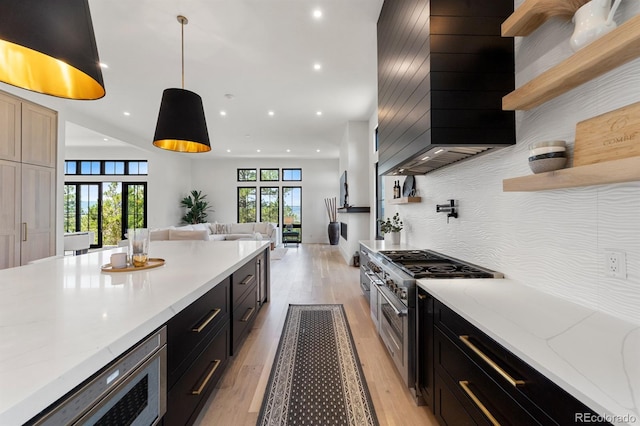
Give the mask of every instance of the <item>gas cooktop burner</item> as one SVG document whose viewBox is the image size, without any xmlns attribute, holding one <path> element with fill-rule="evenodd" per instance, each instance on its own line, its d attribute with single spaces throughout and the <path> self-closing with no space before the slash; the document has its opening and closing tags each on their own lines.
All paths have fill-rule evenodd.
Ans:
<svg viewBox="0 0 640 426">
<path fill-rule="evenodd" d="M 401 251 L 380 251 L 380 253 L 392 263 L 415 279 L 426 278 L 501 278 L 502 274 L 451 258 L 429 250 L 411 250 Z"/>
</svg>

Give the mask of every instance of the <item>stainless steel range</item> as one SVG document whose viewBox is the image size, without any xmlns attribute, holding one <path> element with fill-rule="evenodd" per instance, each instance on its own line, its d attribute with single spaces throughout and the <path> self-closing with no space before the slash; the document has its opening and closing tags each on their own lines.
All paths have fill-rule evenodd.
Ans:
<svg viewBox="0 0 640 426">
<path fill-rule="evenodd" d="M 429 250 L 401 250 L 373 252 L 361 245 L 361 254 L 365 260 L 361 263 L 361 275 L 368 277 L 371 315 L 380 335 L 405 383 L 415 396 L 415 369 L 416 284 L 416 279 L 502 278 L 503 274 Z"/>
</svg>

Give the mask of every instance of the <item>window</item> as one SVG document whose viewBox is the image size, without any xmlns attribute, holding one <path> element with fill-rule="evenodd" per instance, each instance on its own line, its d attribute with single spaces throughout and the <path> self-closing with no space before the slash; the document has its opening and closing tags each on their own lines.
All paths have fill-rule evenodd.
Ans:
<svg viewBox="0 0 640 426">
<path fill-rule="evenodd" d="M 293 169 L 283 168 L 282 171 L 282 180 L 285 181 L 301 181 L 302 179 L 301 175 L 302 173 L 301 169 L 297 168 L 298 169 Z"/>
<path fill-rule="evenodd" d="M 241 182 L 256 181 L 257 179 L 257 173 L 256 169 L 237 169 L 237 181 Z"/>
<path fill-rule="evenodd" d="M 260 187 L 260 222 L 269 222 L 279 224 L 279 187 Z"/>
<path fill-rule="evenodd" d="M 257 189 L 254 187 L 237 187 L 238 195 L 237 194 L 238 217 L 238 223 L 257 222 Z"/>
<path fill-rule="evenodd" d="M 125 173 L 125 162 L 123 161 L 105 161 L 105 173 L 103 174 L 110 175 L 124 175 Z"/>
<path fill-rule="evenodd" d="M 298 241 L 301 241 L 301 204 L 302 206 L 301 197 L 301 187 L 283 187 L 282 190 L 283 221 L 286 227 L 287 226 L 291 225 L 292 230 L 299 233 Z"/>
<path fill-rule="evenodd" d="M 95 238 L 90 247 L 115 246 L 123 238 L 127 228 L 134 227 L 146 227 L 146 183 L 108 182 L 84 183 L 66 182 L 64 188 L 64 232 L 94 231 Z M 123 199 L 123 193 L 127 195 Z"/>
<path fill-rule="evenodd" d="M 148 175 L 148 165 L 147 161 L 127 160 L 120 160 L 116 161 L 112 160 L 67 160 L 65 163 L 65 175 Z"/>
<path fill-rule="evenodd" d="M 263 181 L 279 181 L 279 169 L 260 169 L 260 180 Z"/>
</svg>

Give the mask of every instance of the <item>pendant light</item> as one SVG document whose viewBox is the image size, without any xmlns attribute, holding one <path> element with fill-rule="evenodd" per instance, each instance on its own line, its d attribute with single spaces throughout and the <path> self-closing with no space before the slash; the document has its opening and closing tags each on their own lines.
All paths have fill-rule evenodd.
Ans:
<svg viewBox="0 0 640 426">
<path fill-rule="evenodd" d="M 0 5 L 0 81 L 32 91 L 68 99 L 92 100 L 102 98 L 105 94 L 104 85 L 89 8 L 88 0 L 1 0 Z"/>
<path fill-rule="evenodd" d="M 182 43 L 182 89 L 174 88 L 165 89 L 162 97 L 158 119 L 155 132 L 153 145 L 163 149 L 180 152 L 194 153 L 207 152 L 211 150 L 202 101 L 201 97 L 195 93 L 184 89 L 184 27 L 188 22 L 187 18 L 180 15 L 176 18 L 181 25 Z"/>
</svg>

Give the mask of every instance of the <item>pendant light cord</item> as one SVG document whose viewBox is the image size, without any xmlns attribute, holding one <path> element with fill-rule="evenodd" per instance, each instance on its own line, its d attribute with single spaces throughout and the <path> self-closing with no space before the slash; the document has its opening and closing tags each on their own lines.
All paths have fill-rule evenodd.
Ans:
<svg viewBox="0 0 640 426">
<path fill-rule="evenodd" d="M 184 25 L 188 23 L 188 19 L 181 15 L 177 15 L 177 19 L 181 24 L 181 53 L 182 75 L 182 88 L 184 91 L 184 67 L 185 69 L 184 62 Z"/>
</svg>

